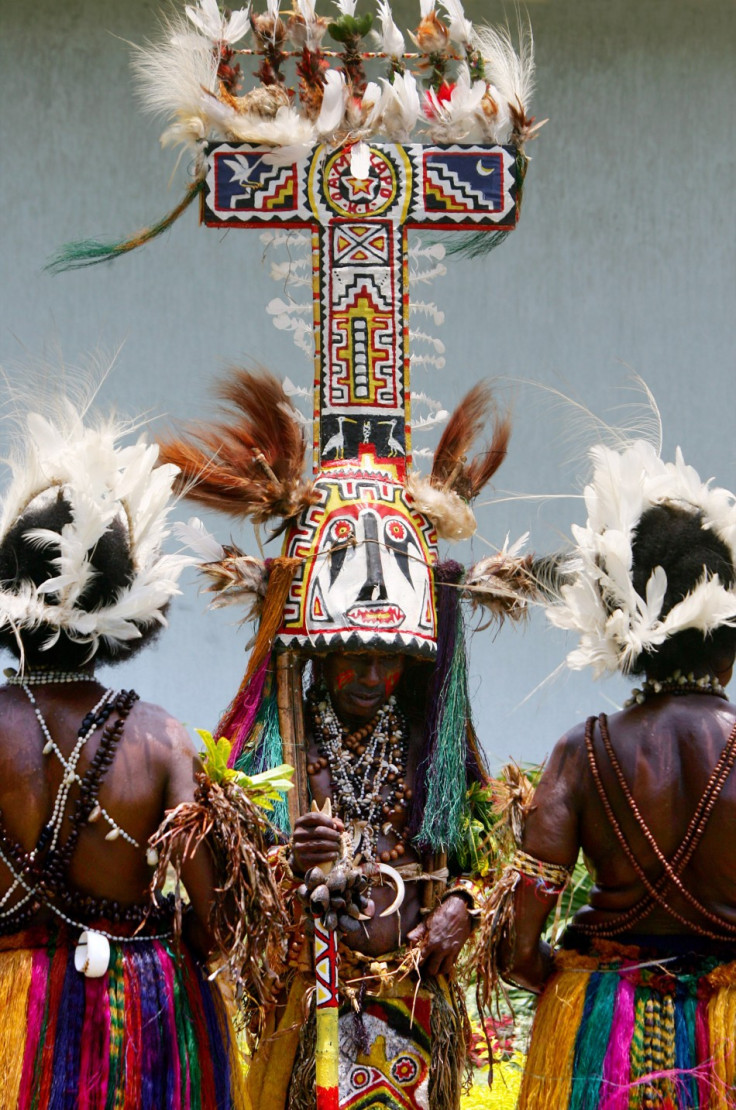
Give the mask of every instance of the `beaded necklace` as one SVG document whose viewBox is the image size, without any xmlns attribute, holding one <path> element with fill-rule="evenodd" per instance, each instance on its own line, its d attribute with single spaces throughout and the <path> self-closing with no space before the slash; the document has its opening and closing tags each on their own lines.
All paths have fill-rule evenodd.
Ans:
<svg viewBox="0 0 736 1110">
<path fill-rule="evenodd" d="M 662 694 L 680 696 L 693 693 L 716 696 L 728 700 L 726 692 L 719 680 L 713 675 L 705 675 L 696 679 L 693 673 L 685 675 L 677 669 L 673 675 L 661 680 L 646 680 L 640 688 L 634 688 L 624 704 L 624 708 L 629 708 L 636 705 L 642 705 L 648 698 Z"/>
<path fill-rule="evenodd" d="M 59 671 L 51 669 L 38 669 L 23 673 L 14 671 L 11 667 L 4 670 L 7 686 L 23 686 L 61 684 L 81 682 L 96 682 L 94 673 L 87 671 Z"/>
<path fill-rule="evenodd" d="M 138 927 L 146 918 L 163 919 L 170 916 L 170 903 L 154 907 L 136 905 L 125 907 L 112 900 L 87 896 L 70 889 L 68 869 L 82 829 L 103 816 L 112 827 L 105 839 L 112 840 L 120 836 L 136 847 L 138 843 L 122 829 L 99 804 L 98 795 L 103 776 L 112 763 L 129 713 L 138 698 L 134 691 L 113 692 L 106 690 L 95 707 L 86 715 L 79 729 L 77 742 L 69 758 L 65 758 L 52 738 L 30 690 L 25 689 L 45 739 L 44 751 L 46 755 L 56 754 L 64 768 L 64 775 L 55 799 L 51 817 L 43 827 L 35 847 L 28 853 L 9 835 L 0 812 L 0 858 L 12 876 L 11 887 L 0 900 L 0 934 L 15 932 L 24 927 L 42 907 L 69 926 L 82 932 L 88 928 L 85 920 L 98 919 Z M 99 745 L 84 775 L 80 777 L 76 769 L 80 754 L 92 733 L 105 724 Z M 72 829 L 62 844 L 59 839 L 69 792 L 74 781 L 79 785 L 80 795 L 68 817 Z M 125 942 L 161 939 L 170 936 L 170 930 L 155 935 L 136 932 L 132 935 L 117 935 L 95 926 L 109 941 Z M 25 892 L 9 909 L 5 904 L 19 888 Z M 114 722 L 106 723 L 113 712 L 118 715 Z"/>
<path fill-rule="evenodd" d="M 362 831 L 360 850 L 367 862 L 375 861 L 379 821 L 384 819 L 380 828 L 384 835 L 393 832 L 397 839 L 396 847 L 382 851 L 381 858 L 386 863 L 404 854 L 409 829 L 398 830 L 389 819 L 408 807 L 413 792 L 404 784 L 409 734 L 406 718 L 397 705 L 395 696 L 391 696 L 370 723 L 350 734 L 336 716 L 328 690 L 323 686 L 310 689 L 308 697 L 313 736 L 320 755 L 318 763 L 308 765 L 309 774 L 315 774 L 321 768 L 329 768 L 334 803 L 341 819 Z"/>
<path fill-rule="evenodd" d="M 43 748 L 43 755 L 55 754 L 64 768 L 64 774 L 54 804 L 51 818 L 40 835 L 50 837 L 49 847 L 53 850 L 57 844 L 69 791 L 73 783 L 82 784 L 82 780 L 76 769 L 82 750 L 93 733 L 107 718 L 112 708 L 106 708 L 116 695 L 110 688 L 105 691 L 97 704 L 85 717 L 80 727 L 76 744 L 67 760 L 52 737 L 31 689 L 23 682 L 22 687 L 32 706 L 46 743 Z M 134 847 L 139 848 L 139 843 L 115 822 L 109 813 L 97 802 L 88 819 L 93 822 L 103 817 L 110 826 L 110 830 L 104 839 L 111 841 L 121 837 Z M 42 851 L 47 845 L 39 843 L 39 847 Z"/>
</svg>

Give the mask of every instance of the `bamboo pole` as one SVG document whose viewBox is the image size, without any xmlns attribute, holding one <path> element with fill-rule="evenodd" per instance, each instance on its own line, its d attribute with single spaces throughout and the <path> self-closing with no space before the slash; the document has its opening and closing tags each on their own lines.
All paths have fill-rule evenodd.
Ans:
<svg viewBox="0 0 736 1110">
<path fill-rule="evenodd" d="M 302 679 L 302 660 L 298 653 L 288 651 L 278 654 L 276 662 L 277 703 L 284 761 L 294 767 L 294 789 L 288 793 L 289 816 L 292 829 L 297 817 L 309 811 L 309 796 L 306 763 L 307 751 L 304 725 Z"/>
</svg>

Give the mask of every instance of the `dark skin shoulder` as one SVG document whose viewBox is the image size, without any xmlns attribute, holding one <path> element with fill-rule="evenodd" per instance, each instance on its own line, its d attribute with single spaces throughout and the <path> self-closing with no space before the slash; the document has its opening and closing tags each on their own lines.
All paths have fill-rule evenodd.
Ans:
<svg viewBox="0 0 736 1110">
<path fill-rule="evenodd" d="M 191 738 L 181 724 L 159 706 L 138 701 L 129 713 L 113 762 L 102 781 L 98 801 L 138 844 L 137 849 L 122 838 L 106 841 L 110 826 L 103 818 L 82 828 L 69 870 L 70 883 L 79 893 L 120 902 L 122 907 L 146 902 L 152 871 L 146 861 L 146 844 L 168 809 L 193 799 L 200 762 Z M 27 852 L 34 847 L 50 814 L 62 775 L 62 765 L 54 754 L 43 756 L 44 738 L 33 710 L 22 688 L 0 688 L 0 809 L 7 832 Z M 95 682 L 33 687 L 33 692 L 51 735 L 67 759 L 74 747 L 80 722 L 102 695 L 103 687 Z M 194 929 L 196 946 L 205 950 L 209 944 L 206 928 L 215 880 L 207 851 L 200 850 L 181 872 L 199 924 Z M 85 746 L 77 767 L 83 777 L 99 745 L 103 729 L 97 729 Z M 11 884 L 7 868 L 0 866 L 0 897 Z M 71 789 L 65 812 L 71 813 L 79 791 L 76 785 Z M 49 911 L 39 911 L 39 922 L 44 921 Z"/>
<path fill-rule="evenodd" d="M 611 745 L 638 810 L 666 859 L 672 857 L 681 843 L 710 776 L 736 724 L 736 707 L 712 695 L 663 696 L 613 715 L 608 721 Z M 610 921 L 637 903 L 647 891 L 628 860 L 597 791 L 585 749 L 585 726 L 580 724 L 557 744 L 536 792 L 534 809 L 527 820 L 523 845 L 526 852 L 544 861 L 572 866 L 581 848 L 595 880 L 588 904 L 579 912 L 576 921 Z M 736 865 L 729 847 L 736 829 L 736 772 L 731 772 L 711 813 L 704 835 L 682 876 L 683 885 L 709 910 L 736 924 Z M 542 895 L 533 882 L 523 880 L 517 889 L 515 945 L 503 955 L 509 978 L 531 989 L 540 990 L 551 969 L 550 953 L 540 937 L 556 898 Z M 650 882 L 657 879 L 663 869 L 625 798 L 596 726 L 593 745 L 600 775 L 616 821 Z M 684 919 L 683 923 L 656 904 L 636 926 L 636 931 L 657 934 L 695 932 L 702 919 L 679 892 L 670 885 L 665 892 L 668 904 Z"/>
<path fill-rule="evenodd" d="M 429 974 L 448 974 L 469 934 L 471 926 L 466 901 L 461 897 L 449 896 L 425 921 L 421 915 L 421 884 L 408 881 L 404 902 L 399 913 L 383 919 L 379 914 L 394 900 L 394 887 L 388 883 L 374 886 L 372 895 L 376 913 L 365 924 L 364 934 L 345 941 L 358 951 L 377 957 L 387 954 L 407 940 L 422 944 L 422 963 Z M 393 690 L 403 667 L 402 660 L 396 675 L 397 657 L 336 653 L 326 658 L 325 677 L 338 718 L 351 729 L 371 720 Z M 296 867 L 303 873 L 313 866 L 337 860 L 343 824 L 338 818 L 328 818 L 321 813 L 307 813 L 295 822 L 292 840 L 292 849 Z M 413 789 L 417 761 L 422 745 L 421 722 L 411 721 L 405 783 Z M 320 807 L 333 792 L 328 767 L 310 776 L 311 795 Z M 379 832 L 377 847 L 378 854 L 397 845 L 397 837 L 389 829 Z M 400 858 L 390 861 L 393 866 L 422 861 L 409 843 Z M 386 821 L 399 831 L 405 825 L 406 815 L 398 813 Z M 311 737 L 307 762 L 314 765 L 320 753 Z"/>
</svg>

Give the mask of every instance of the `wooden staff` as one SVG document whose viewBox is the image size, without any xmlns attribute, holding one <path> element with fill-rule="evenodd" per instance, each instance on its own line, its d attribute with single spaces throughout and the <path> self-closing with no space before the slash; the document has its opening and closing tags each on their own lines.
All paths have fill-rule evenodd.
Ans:
<svg viewBox="0 0 736 1110">
<path fill-rule="evenodd" d="M 276 667 L 277 701 L 280 731 L 282 737 L 284 762 L 294 767 L 294 789 L 288 793 L 288 802 L 290 822 L 292 829 L 297 818 L 309 810 L 309 792 L 306 765 L 307 752 L 304 725 L 302 678 L 302 658 L 295 652 L 287 651 L 277 655 Z"/>
<path fill-rule="evenodd" d="M 427 879 L 424 883 L 424 888 L 421 901 L 422 914 L 426 917 L 435 907 L 442 893 L 442 888 L 447 885 L 446 879 Z M 447 853 L 439 852 L 428 856 L 426 869 L 429 874 L 434 875 L 446 868 L 447 864 Z"/>
<path fill-rule="evenodd" d="M 317 1110 L 339 1110 L 339 1013 L 337 939 L 336 930 L 328 929 L 317 917 L 314 922 L 314 956 L 316 987 L 316 1090 Z M 278 714 L 283 746 L 284 761 L 294 766 L 294 788 L 288 795 L 290 823 L 293 829 L 296 818 L 309 810 L 308 779 L 306 768 L 306 741 L 304 727 L 302 677 L 302 661 L 296 652 L 284 652 L 277 656 L 276 670 Z M 326 814 L 331 816 L 331 804 L 328 798 L 323 809 Z M 327 873 L 331 867 L 322 867 Z"/>
</svg>

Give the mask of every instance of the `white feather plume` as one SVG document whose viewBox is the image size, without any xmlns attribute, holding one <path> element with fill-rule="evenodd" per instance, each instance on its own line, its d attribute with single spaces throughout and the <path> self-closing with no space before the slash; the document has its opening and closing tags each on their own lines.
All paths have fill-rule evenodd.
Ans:
<svg viewBox="0 0 736 1110">
<path fill-rule="evenodd" d="M 530 22 L 518 20 L 518 52 L 514 45 L 509 27 L 478 26 L 474 29 L 473 42 L 483 57 L 486 77 L 508 104 L 515 105 L 525 113 L 529 111 L 535 85 L 534 43 Z"/>
<path fill-rule="evenodd" d="M 568 580 L 560 589 L 559 597 L 547 608 L 552 625 L 577 632 L 580 642 L 566 659 L 572 670 L 592 666 L 596 678 L 607 672 L 627 671 L 641 653 L 661 645 L 667 638 L 690 627 L 706 633 L 722 625 L 736 625 L 736 590 L 724 586 L 716 576 L 706 576 L 662 618 L 661 613 L 668 583 L 663 567 L 654 567 L 643 598 L 635 591 L 631 577 L 633 537 L 642 515 L 653 506 L 671 504 L 702 513 L 704 525 L 714 531 L 727 545 L 736 563 L 736 499 L 731 492 L 702 481 L 694 468 L 687 466 L 678 448 L 674 464 L 664 462 L 651 442 L 633 441 L 617 450 L 599 444 L 590 451 L 594 476 L 583 492 L 589 517 L 584 527 L 573 525 L 574 548 L 564 570 Z"/>
<path fill-rule="evenodd" d="M 379 0 L 378 7 L 378 14 L 381 25 L 381 31 L 378 35 L 380 50 L 390 57 L 401 58 L 405 50 L 405 39 L 394 21 L 392 11 L 388 0 Z"/>
<path fill-rule="evenodd" d="M 344 75 L 341 71 L 330 69 L 325 75 L 324 93 L 320 112 L 315 125 L 319 135 L 327 137 L 333 135 L 338 129 L 342 123 L 348 96 L 348 91 Z"/>
<path fill-rule="evenodd" d="M 442 490 L 432 485 L 430 480 L 415 471 L 408 473 L 406 481 L 407 492 L 416 509 L 430 519 L 435 526 L 439 538 L 456 542 L 471 537 L 476 529 L 477 523 L 471 507 L 452 490 Z"/>
<path fill-rule="evenodd" d="M 403 74 L 395 74 L 392 82 L 382 79 L 381 117 L 383 130 L 390 139 L 397 142 L 407 142 L 422 110 L 416 78 L 409 70 Z"/>
<path fill-rule="evenodd" d="M 206 35 L 214 44 L 225 43 L 232 45 L 241 39 L 249 29 L 250 23 L 250 5 L 242 9 L 230 12 L 228 16 L 223 16 L 220 11 L 217 0 L 198 0 L 197 8 L 191 5 L 185 5 L 186 15 L 202 34 Z"/>
<path fill-rule="evenodd" d="M 462 45 L 470 43 L 473 33 L 473 23 L 466 18 L 461 0 L 440 0 L 441 5 L 449 17 L 449 34 L 451 40 Z"/>
<path fill-rule="evenodd" d="M 137 81 L 138 96 L 145 110 L 165 118 L 170 122 L 162 137 L 162 144 L 183 143 L 193 146 L 208 136 L 209 124 L 203 90 L 213 95 L 217 92 L 217 75 L 219 59 L 207 38 L 190 30 L 187 24 L 179 18 L 173 18 L 166 27 L 163 41 L 142 47 L 134 47 L 132 65 Z"/>
<path fill-rule="evenodd" d="M 173 486 L 178 470 L 172 465 L 158 465 L 158 447 L 142 440 L 122 447 L 119 440 L 130 433 L 131 425 L 112 419 L 93 419 L 85 409 L 81 412 L 68 398 L 48 397 L 46 414 L 26 413 L 23 438 L 7 460 L 12 479 L 0 502 L 0 542 L 29 508 L 39 507 L 60 492 L 70 507 L 71 520 L 58 535 L 41 529 L 29 530 L 31 541 L 58 550 L 52 561 L 57 573 L 37 587 L 27 582 L 5 583 L 0 591 L 0 626 L 29 629 L 45 623 L 52 630 L 46 645 L 51 646 L 61 630 L 80 642 L 90 643 L 92 656 L 100 640 L 123 641 L 139 638 L 142 628 L 154 622 L 164 623 L 163 609 L 176 592 L 181 570 L 191 561 L 186 556 L 162 554 L 162 544 L 169 535 L 168 516 L 173 503 Z M 76 604 L 94 572 L 91 563 L 93 549 L 116 519 L 125 526 L 134 570 L 132 582 L 121 590 L 113 604 L 85 613 Z"/>
</svg>

